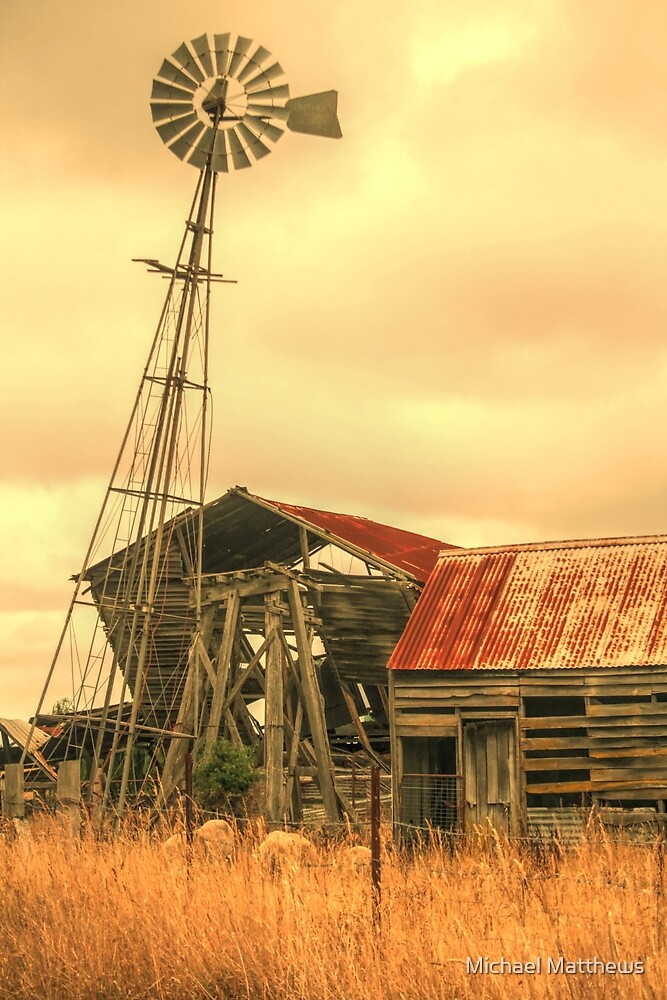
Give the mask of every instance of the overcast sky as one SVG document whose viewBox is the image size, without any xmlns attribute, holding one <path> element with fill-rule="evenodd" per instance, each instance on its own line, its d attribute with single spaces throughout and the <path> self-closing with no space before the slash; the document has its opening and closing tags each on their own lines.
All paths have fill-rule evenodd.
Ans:
<svg viewBox="0 0 667 1000">
<path fill-rule="evenodd" d="M 65 0 L 2 1 L 0 5 L 1 259 L 3 350 L 0 392 L 3 451 L 0 485 L 0 715 L 26 717 L 34 710 L 71 594 L 69 579 L 80 567 L 158 317 L 165 285 L 130 260 L 136 256 L 174 260 L 198 173 L 163 148 L 147 107 L 152 81 L 164 56 L 205 31 L 248 35 L 272 50 L 285 69 L 293 96 L 337 88 L 343 140 L 289 134 L 253 169 L 221 178 L 213 265 L 239 284 L 216 286 L 211 360 L 214 418 L 209 500 L 237 483 L 270 498 L 358 514 L 464 545 L 665 532 L 667 525 L 667 323 L 667 7 L 662 0 L 418 0 L 391 8 L 377 0 L 209 2 L 205 0 Z"/>
</svg>

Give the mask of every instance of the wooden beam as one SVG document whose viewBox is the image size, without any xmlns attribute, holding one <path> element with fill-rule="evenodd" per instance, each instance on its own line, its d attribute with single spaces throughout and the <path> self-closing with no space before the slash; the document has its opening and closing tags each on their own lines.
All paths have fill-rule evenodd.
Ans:
<svg viewBox="0 0 667 1000">
<path fill-rule="evenodd" d="M 296 582 L 290 581 L 288 587 L 288 599 L 297 648 L 300 678 L 304 695 L 305 705 L 318 767 L 318 781 L 327 818 L 331 822 L 338 822 L 341 818 L 335 782 L 334 769 L 327 733 L 323 700 L 318 683 L 310 646 L 300 591 Z"/>
<path fill-rule="evenodd" d="M 273 633 L 274 637 L 267 647 L 265 666 L 265 732 L 264 741 L 266 784 L 266 819 L 269 824 L 282 823 L 284 811 L 283 755 L 284 751 L 284 708 L 283 651 L 278 636 L 281 631 L 281 614 L 276 608 L 276 594 L 266 595 L 265 606 L 265 633 L 267 637 Z"/>
<path fill-rule="evenodd" d="M 296 771 L 301 731 L 303 719 L 303 701 L 298 697 L 293 730 L 291 737 L 287 766 L 287 778 L 286 799 L 290 812 L 290 821 L 295 822 L 300 822 L 302 818 L 302 807 L 300 783 Z"/>
<path fill-rule="evenodd" d="M 356 704 L 347 682 L 341 680 L 340 684 L 340 688 L 353 724 L 357 731 L 360 740 L 369 758 L 386 772 L 390 774 L 390 768 L 387 764 L 372 748 L 362 722 L 357 711 Z"/>
<path fill-rule="evenodd" d="M 304 525 L 299 525 L 299 536 L 302 560 L 304 570 L 308 570 L 310 567 L 310 556 L 308 543 L 307 530 Z"/>
<path fill-rule="evenodd" d="M 199 707 L 205 686 L 205 679 L 199 670 L 200 656 L 200 646 L 193 643 L 193 652 L 191 656 L 178 714 L 174 729 L 176 733 L 194 735 L 199 722 Z M 184 760 L 189 748 L 189 741 L 180 736 L 170 741 L 161 778 L 162 798 L 167 801 L 184 775 Z M 202 617 L 200 634 L 204 648 L 208 645 L 213 630 L 217 608 L 207 608 Z"/>
<path fill-rule="evenodd" d="M 257 672 L 260 665 L 261 658 L 276 635 L 276 631 L 271 631 L 263 641 L 261 645 L 239 677 L 236 680 L 230 689 L 223 704 L 223 711 L 232 704 L 248 679 Z"/>
<path fill-rule="evenodd" d="M 206 604 L 211 603 L 219 603 L 229 599 L 231 594 L 235 594 L 239 597 L 244 598 L 257 595 L 264 595 L 284 588 L 287 582 L 287 577 L 282 575 L 273 575 L 268 577 L 262 576 L 255 579 L 239 581 L 235 583 L 213 584 L 208 584 L 202 594 L 202 602 Z"/>
<path fill-rule="evenodd" d="M 237 592 L 232 592 L 229 596 L 220 647 L 217 659 L 217 674 L 214 687 L 210 713 L 206 729 L 204 745 L 207 752 L 219 735 L 220 726 L 223 714 L 223 705 L 225 697 L 235 639 L 240 607 L 240 598 Z"/>
</svg>

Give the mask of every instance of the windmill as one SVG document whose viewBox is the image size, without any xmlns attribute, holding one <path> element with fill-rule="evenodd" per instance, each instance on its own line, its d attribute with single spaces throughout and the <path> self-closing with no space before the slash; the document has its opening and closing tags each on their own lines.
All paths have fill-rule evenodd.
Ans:
<svg viewBox="0 0 667 1000">
<path fill-rule="evenodd" d="M 137 747 L 150 735 L 152 758 L 143 769 L 144 779 L 160 764 L 173 765 L 184 745 L 163 721 L 182 707 L 189 687 L 198 689 L 197 678 L 206 665 L 201 595 L 203 516 L 210 434 L 208 363 L 211 284 L 227 280 L 212 270 L 212 242 L 217 175 L 249 167 L 268 154 L 286 130 L 334 138 L 341 137 L 335 91 L 291 99 L 283 70 L 267 49 L 248 38 L 228 34 L 203 35 L 182 44 L 162 62 L 152 86 L 150 105 L 155 128 L 168 149 L 200 172 L 175 264 L 170 267 L 148 257 L 139 259 L 168 282 L 166 296 L 129 419 L 48 673 L 36 712 L 39 717 L 57 669 L 68 659 L 74 700 L 65 753 L 71 757 L 86 749 L 90 759 L 89 787 L 91 796 L 100 790 L 102 811 L 113 797 L 115 810 L 122 816 L 129 798 Z M 169 609 L 168 651 L 156 640 L 158 622 L 164 626 L 165 595 L 172 575 L 185 566 L 191 585 L 191 599 L 176 613 Z M 164 656 L 170 669 L 161 671 L 158 695 L 148 680 Z M 76 615 L 86 617 L 89 628 L 84 642 L 75 628 Z M 193 734 L 197 735 L 197 698 L 191 708 Z M 119 783 L 112 796 L 112 775 Z"/>
</svg>

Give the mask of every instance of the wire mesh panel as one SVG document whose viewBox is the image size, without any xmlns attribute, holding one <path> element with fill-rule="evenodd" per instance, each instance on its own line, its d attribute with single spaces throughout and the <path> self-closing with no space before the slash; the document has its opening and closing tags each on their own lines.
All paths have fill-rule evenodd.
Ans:
<svg viewBox="0 0 667 1000">
<path fill-rule="evenodd" d="M 360 766 L 358 764 L 352 767 L 335 767 L 336 787 L 346 798 L 354 809 L 356 819 L 362 823 L 370 823 L 370 789 L 371 783 L 370 766 Z M 322 801 L 321 794 L 314 778 L 302 779 L 300 788 L 303 808 L 303 821 L 307 826 L 326 822 L 326 815 Z M 392 805 L 391 774 L 380 773 L 380 794 L 381 822 L 390 823 L 392 818 Z"/>
<path fill-rule="evenodd" d="M 427 833 L 431 831 L 453 832 L 462 830 L 464 825 L 463 790 L 462 775 L 422 774 L 403 774 L 400 787 L 400 821 L 404 832 L 410 831 Z"/>
</svg>

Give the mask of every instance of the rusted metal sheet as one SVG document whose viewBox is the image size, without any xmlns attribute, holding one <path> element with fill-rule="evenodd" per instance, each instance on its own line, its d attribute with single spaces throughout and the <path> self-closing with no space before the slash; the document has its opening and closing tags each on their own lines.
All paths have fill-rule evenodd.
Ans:
<svg viewBox="0 0 667 1000">
<path fill-rule="evenodd" d="M 455 547 L 436 539 L 386 525 L 358 516 L 319 510 L 256 497 L 276 510 L 301 520 L 316 529 L 331 535 L 331 542 L 335 544 L 337 540 L 348 543 L 410 574 L 423 583 L 436 565 L 440 551 Z"/>
<path fill-rule="evenodd" d="M 559 542 L 443 552 L 388 665 L 397 670 L 536 669 L 644 666 L 667 664 L 667 536 L 640 537 Z"/>
</svg>

